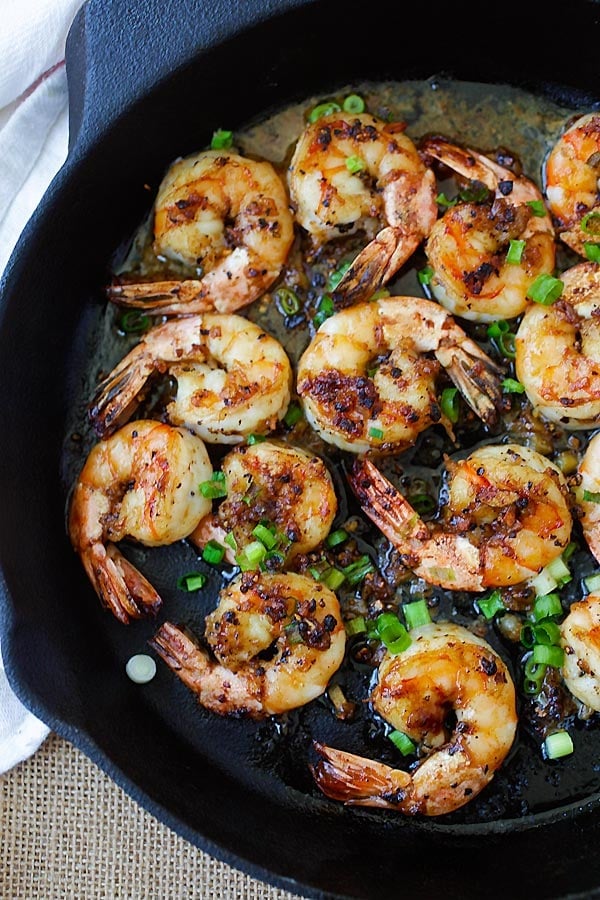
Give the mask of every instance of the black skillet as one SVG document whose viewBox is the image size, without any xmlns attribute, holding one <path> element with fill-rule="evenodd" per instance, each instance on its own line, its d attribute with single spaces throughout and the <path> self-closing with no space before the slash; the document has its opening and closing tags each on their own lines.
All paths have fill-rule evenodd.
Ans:
<svg viewBox="0 0 600 900">
<path fill-rule="evenodd" d="M 556 9 L 544 1 L 478 7 L 472 3 L 429 3 L 409 8 L 397 2 L 366 4 L 288 0 L 92 0 L 77 16 L 67 47 L 71 115 L 70 156 L 20 239 L 1 286 L 0 334 L 3 386 L 0 402 L 0 554 L 2 573 L 2 647 L 10 681 L 23 702 L 52 728 L 86 753 L 135 799 L 193 844 L 258 878 L 311 897 L 368 898 L 407 896 L 414 898 L 588 897 L 600 895 L 600 805 L 595 782 L 588 795 L 533 815 L 446 827 L 441 821 L 415 821 L 391 814 L 347 809 L 321 796 L 297 767 L 290 779 L 271 729 L 205 715 L 165 666 L 143 690 L 123 677 L 123 664 L 130 654 L 143 649 L 154 628 L 149 622 L 122 627 L 101 609 L 64 534 L 65 446 L 73 403 L 81 393 L 86 361 L 95 346 L 94 326 L 101 311 L 109 261 L 120 242 L 131 234 L 149 203 L 144 184 L 155 185 L 169 160 L 205 145 L 214 128 L 240 126 L 262 112 L 360 80 L 426 78 L 439 73 L 458 80 L 513 84 L 576 107 L 595 106 L 600 98 L 600 6 L 586 0 L 572 0 Z M 169 554 L 158 551 L 140 562 L 169 603 L 175 574 Z"/>
</svg>

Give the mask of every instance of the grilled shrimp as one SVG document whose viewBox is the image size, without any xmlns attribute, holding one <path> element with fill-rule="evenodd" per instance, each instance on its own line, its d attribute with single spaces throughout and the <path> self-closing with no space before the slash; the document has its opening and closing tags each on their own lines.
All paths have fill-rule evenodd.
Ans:
<svg viewBox="0 0 600 900">
<path fill-rule="evenodd" d="M 521 314 L 529 304 L 527 290 L 539 275 L 552 273 L 555 266 L 555 243 L 553 226 L 548 214 L 537 216 L 528 204 L 535 200 L 543 206 L 543 198 L 537 186 L 524 176 L 519 176 L 476 151 L 454 145 L 440 138 L 429 138 L 421 144 L 421 152 L 442 162 L 464 178 L 481 183 L 494 194 L 493 199 L 482 203 L 460 202 L 448 209 L 432 228 L 425 244 L 425 251 L 433 271 L 429 287 L 437 300 L 450 311 L 466 319 L 483 322 L 515 318 Z M 512 241 L 525 241 L 518 262 L 512 262 L 507 255 Z"/>
<path fill-rule="evenodd" d="M 580 521 L 583 533 L 590 550 L 600 563 L 600 504 L 597 500 L 600 496 L 600 433 L 596 433 L 590 440 L 578 469 L 581 480 L 578 490 L 577 501 L 582 513 Z"/>
<path fill-rule="evenodd" d="M 515 339 L 515 369 L 530 401 L 536 410 L 548 420 L 559 423 L 567 429 L 594 428 L 600 421 L 600 266 L 592 262 L 582 262 L 561 274 L 563 290 L 559 300 L 551 305 L 531 304 L 520 323 Z"/>
<path fill-rule="evenodd" d="M 200 273 L 196 280 L 116 285 L 109 288 L 109 298 L 121 305 L 151 309 L 166 315 L 194 314 L 210 311 L 230 313 L 245 306 L 262 295 L 279 276 L 293 241 L 293 221 L 284 183 L 270 162 L 248 159 L 229 152 L 209 150 L 177 160 L 170 166 L 161 184 L 155 201 L 153 249 L 156 255 L 196 268 Z"/>
<path fill-rule="evenodd" d="M 274 549 L 282 561 L 288 562 L 299 554 L 306 553 L 317 547 L 327 536 L 337 512 L 337 500 L 331 475 L 321 458 L 302 449 L 271 441 L 264 441 L 253 445 L 234 448 L 223 460 L 221 468 L 225 477 L 226 497 L 220 504 L 216 512 L 201 522 L 190 538 L 201 547 L 211 539 L 222 541 L 228 533 L 232 534 L 236 546 L 241 549 L 255 539 L 253 531 L 257 526 L 265 523 L 275 531 Z M 235 562 L 235 556 L 226 543 L 229 562 Z"/>
<path fill-rule="evenodd" d="M 350 483 L 365 512 L 398 550 L 405 565 L 426 582 L 452 590 L 481 591 L 487 588 L 519 584 L 539 573 L 544 566 L 560 555 L 569 542 L 572 525 L 572 518 L 567 500 L 568 489 L 562 472 L 544 456 L 528 448 L 513 444 L 484 446 L 460 461 L 446 463 L 449 471 L 448 498 L 440 521 L 425 523 L 401 494 L 369 460 L 357 460 L 349 477 Z"/>
<path fill-rule="evenodd" d="M 600 711 L 600 592 L 591 593 L 583 600 L 572 604 L 569 613 L 560 625 L 561 633 L 561 644 L 565 652 L 562 672 L 565 683 L 574 696 L 593 710 Z"/>
<path fill-rule="evenodd" d="M 556 221 L 559 237 L 573 250 L 582 256 L 586 255 L 585 243 L 590 243 L 598 245 L 600 241 L 600 113 L 589 113 L 579 117 L 566 128 L 547 157 L 544 170 L 545 190 L 549 208 Z"/>
<path fill-rule="evenodd" d="M 371 241 L 355 260 L 336 290 L 350 303 L 366 299 L 393 276 L 419 245 L 437 218 L 435 174 L 423 164 L 414 144 L 404 132 L 404 125 L 386 123 L 373 115 L 337 112 L 322 117 L 307 127 L 297 143 L 288 172 L 289 189 L 297 221 L 309 233 L 316 248 L 335 238 L 362 229 Z"/>
<path fill-rule="evenodd" d="M 100 600 L 123 624 L 142 616 L 156 614 L 162 601 L 154 588 L 119 551 L 116 544 L 126 537 L 150 547 L 170 544 L 188 536 L 210 509 L 210 502 L 198 490 L 199 483 L 211 477 L 212 467 L 203 441 L 186 430 L 147 420 L 140 420 L 129 424 L 92 448 L 77 480 L 70 502 L 68 526 L 71 541 Z"/>
<path fill-rule="evenodd" d="M 168 321 L 149 330 L 142 339 L 101 383 L 90 405 L 90 417 L 99 434 L 104 436 L 133 411 L 140 402 L 140 394 L 155 375 L 168 373 L 177 383 L 176 393 L 165 409 L 168 421 L 176 425 L 184 425 L 210 443 L 238 443 L 252 433 L 265 433 L 273 429 L 285 414 L 289 403 L 292 380 L 291 364 L 282 346 L 262 329 L 242 316 L 208 313 Z"/>
<path fill-rule="evenodd" d="M 429 624 L 411 630 L 412 644 L 399 655 L 387 654 L 380 665 L 377 684 L 371 696 L 372 708 L 394 727 L 420 745 L 424 758 L 415 770 L 410 773 L 317 743 L 316 748 L 320 758 L 312 770 L 317 784 L 328 797 L 353 805 L 391 808 L 408 815 L 436 816 L 452 812 L 468 802 L 488 785 L 510 751 L 516 734 L 517 719 L 514 684 L 505 663 L 489 644 L 463 627 L 452 624 Z M 449 709 L 455 713 L 457 723 L 451 733 L 447 726 Z"/>
<path fill-rule="evenodd" d="M 197 696 L 201 706 L 221 715 L 247 716 L 256 719 L 279 714 L 304 705 L 324 693 L 331 677 L 342 663 L 345 650 L 345 632 L 338 600 L 333 591 L 311 578 L 294 573 L 272 574 L 246 572 L 221 591 L 218 607 L 207 617 L 205 637 L 212 653 L 200 646 L 197 641 L 168 621 L 160 628 L 151 643 L 162 659 Z"/>
<path fill-rule="evenodd" d="M 422 431 L 442 418 L 437 398 L 436 381 L 441 366 L 460 390 L 469 405 L 485 423 L 494 423 L 501 400 L 500 370 L 437 303 L 420 298 L 394 296 L 345 309 L 325 320 L 299 361 L 296 386 L 308 420 L 325 441 L 355 453 L 399 451 L 411 446 Z"/>
</svg>

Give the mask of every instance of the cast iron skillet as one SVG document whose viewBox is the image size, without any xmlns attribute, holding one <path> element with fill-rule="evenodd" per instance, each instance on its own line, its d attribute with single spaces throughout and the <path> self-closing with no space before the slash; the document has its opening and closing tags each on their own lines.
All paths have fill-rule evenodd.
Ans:
<svg viewBox="0 0 600 900">
<path fill-rule="evenodd" d="M 67 43 L 72 130 L 69 157 L 25 231 L 1 284 L 0 330 L 3 388 L 0 400 L 0 557 L 2 573 L 2 645 L 10 681 L 23 702 L 52 728 L 86 753 L 135 799 L 190 842 L 254 876 L 311 897 L 368 898 L 395 896 L 476 898 L 532 895 L 551 898 L 600 895 L 600 806 L 596 794 L 579 803 L 516 820 L 445 828 L 442 823 L 345 808 L 310 790 L 287 785 L 276 766 L 255 766 L 262 732 L 200 712 L 188 691 L 163 666 L 153 683 L 142 690 L 123 677 L 123 663 L 154 631 L 151 622 L 122 627 L 101 609 L 65 536 L 63 450 L 69 416 L 94 339 L 110 257 L 139 222 L 149 200 L 143 184 L 156 185 L 169 160 L 205 145 L 215 127 L 240 127 L 261 112 L 359 80 L 426 78 L 439 73 L 462 80 L 515 84 L 574 106 L 589 107 L 600 99 L 600 7 L 586 0 L 570 0 L 558 18 L 544 1 L 488 8 L 481 19 L 473 3 L 417 5 L 405 21 L 402 4 L 381 0 L 375 5 L 293 0 L 92 0 L 78 15 Z M 173 576 L 167 554 L 156 551 L 145 569 L 169 602 Z"/>
</svg>

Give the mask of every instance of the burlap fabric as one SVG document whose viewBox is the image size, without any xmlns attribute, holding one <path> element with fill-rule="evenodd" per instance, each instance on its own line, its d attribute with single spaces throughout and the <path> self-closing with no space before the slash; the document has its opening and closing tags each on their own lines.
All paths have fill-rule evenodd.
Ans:
<svg viewBox="0 0 600 900">
<path fill-rule="evenodd" d="M 147 813 L 81 752 L 53 733 L 32 757 L 0 778 L 0 897 L 4 900 L 123 900 L 190 900 L 195 897 L 204 900 L 299 900 L 298 896 L 255 880 L 198 850 Z"/>
</svg>

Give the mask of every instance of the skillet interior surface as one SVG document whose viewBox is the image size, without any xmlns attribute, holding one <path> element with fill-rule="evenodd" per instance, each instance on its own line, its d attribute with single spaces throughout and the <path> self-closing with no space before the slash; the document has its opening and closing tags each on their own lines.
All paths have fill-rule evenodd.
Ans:
<svg viewBox="0 0 600 900">
<path fill-rule="evenodd" d="M 571 107 L 597 107 L 600 94 L 596 49 L 600 30 L 600 7 L 584 1 L 569 5 L 568 20 L 550 23 L 546 5 L 536 2 L 485 29 L 467 4 L 429 5 L 420 22 L 403 23 L 397 5 L 381 4 L 374 18 L 336 3 L 203 3 L 201 11 L 183 0 L 150 0 L 123 12 L 119 4 L 92 2 L 78 16 L 67 47 L 72 124 L 70 157 L 24 233 L 1 285 L 0 355 L 3 360 L 0 552 L 3 582 L 2 644 L 11 683 L 26 705 L 58 732 L 82 749 L 137 800 L 191 842 L 251 874 L 308 896 L 385 897 L 401 891 L 414 898 L 431 897 L 435 891 L 462 898 L 534 892 L 539 897 L 593 896 L 600 886 L 600 861 L 595 851 L 600 830 L 600 811 L 595 793 L 534 815 L 475 824 L 412 821 L 397 815 L 342 807 L 322 798 L 309 783 L 287 783 L 272 730 L 203 714 L 187 691 L 164 668 L 144 691 L 123 678 L 123 664 L 155 631 L 155 622 L 123 627 L 102 611 L 68 543 L 64 529 L 63 448 L 74 403 L 85 393 L 86 362 L 94 350 L 110 260 L 141 219 L 149 204 L 145 184 L 156 185 L 168 161 L 205 145 L 212 132 L 224 122 L 233 129 L 285 104 L 364 80 L 445 78 L 517 85 Z M 158 549 L 143 559 L 144 570 L 169 605 L 181 566 L 196 557 L 184 546 L 176 554 Z M 179 598 L 177 612 L 184 619 L 187 603 Z"/>
</svg>

